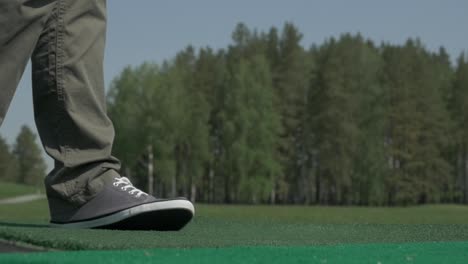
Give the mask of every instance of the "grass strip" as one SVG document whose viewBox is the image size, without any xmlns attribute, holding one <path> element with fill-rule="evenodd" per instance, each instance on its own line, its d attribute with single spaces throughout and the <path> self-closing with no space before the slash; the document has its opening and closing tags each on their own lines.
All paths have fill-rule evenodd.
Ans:
<svg viewBox="0 0 468 264">
<path fill-rule="evenodd" d="M 218 205 L 196 204 L 196 217 L 205 217 L 236 222 L 241 221 L 271 221 L 287 223 L 330 224 L 468 224 L 468 206 L 460 205 L 431 205 L 404 207 L 368 207 L 312 206 L 298 206 L 278 205 L 274 206 L 264 205 Z M 47 223 L 49 218 L 48 204 L 46 200 L 39 200 L 27 203 L 0 205 L 0 221 L 17 222 L 42 223 Z"/>
<path fill-rule="evenodd" d="M 26 185 L 19 184 L 8 182 L 0 181 L 0 199 L 12 198 L 13 197 L 37 193 L 39 192 L 44 193 L 43 187 L 38 187 Z"/>
<path fill-rule="evenodd" d="M 130 263 L 154 263 L 177 264 L 206 263 L 267 263 L 271 264 L 278 263 L 368 263 L 378 264 L 399 263 L 468 263 L 468 242 L 444 242 L 440 243 L 379 244 L 359 244 L 328 246 L 304 247 L 244 247 L 177 249 L 159 249 L 112 251 L 85 251 L 18 254 L 0 254 L 0 263 L 59 263 L 64 264 L 87 263 L 107 263 L 111 264 Z"/>
<path fill-rule="evenodd" d="M 241 246 L 306 246 L 360 243 L 392 243 L 448 241 L 468 241 L 468 206 L 442 205 L 434 206 L 386 208 L 340 207 L 270 206 L 210 205 L 196 205 L 197 211 L 195 219 L 186 228 L 179 232 L 147 232 L 96 230 L 66 230 L 47 227 L 48 214 L 46 201 L 36 201 L 30 203 L 15 205 L 0 205 L 0 238 L 12 241 L 19 241 L 44 247 L 65 250 L 109 250 L 116 249 L 216 247 Z"/>
<path fill-rule="evenodd" d="M 200 217 L 184 230 L 177 232 L 131 231 L 96 230 L 65 230 L 41 226 L 0 223 L 0 237 L 12 241 L 20 241 L 44 247 L 66 250 L 109 249 L 169 248 L 174 247 L 188 248 L 197 247 L 257 246 L 290 246 L 313 245 L 330 245 L 348 243 L 388 243 L 444 241 L 468 241 L 468 225 L 426 225 L 350 224 L 290 224 L 267 222 L 233 222 L 210 219 Z"/>
</svg>

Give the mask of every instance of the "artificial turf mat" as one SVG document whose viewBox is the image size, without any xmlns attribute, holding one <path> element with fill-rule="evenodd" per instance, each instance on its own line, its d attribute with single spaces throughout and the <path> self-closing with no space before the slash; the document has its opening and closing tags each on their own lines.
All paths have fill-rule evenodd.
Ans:
<svg viewBox="0 0 468 264">
<path fill-rule="evenodd" d="M 98 230 L 69 230 L 50 228 L 46 225 L 48 217 L 46 201 L 37 201 L 25 204 L 0 206 L 0 238 L 7 240 L 24 242 L 43 247 L 63 250 L 112 249 L 173 248 L 248 246 L 306 246 L 360 243 L 391 243 L 453 241 L 468 241 L 468 207 L 449 205 L 400 208 L 324 207 L 284 206 L 244 206 L 196 205 L 197 212 L 193 221 L 180 232 L 153 232 Z"/>
<path fill-rule="evenodd" d="M 63 264 L 84 263 L 106 263 L 110 264 L 131 263 L 162 263 L 166 264 L 215 263 L 266 263 L 270 264 L 279 263 L 361 263 L 385 264 L 390 263 L 448 263 L 452 264 L 468 262 L 468 242 L 447 242 L 443 243 L 418 243 L 396 244 L 354 244 L 331 246 L 301 247 L 238 247 L 216 248 L 174 249 L 158 249 L 111 251 L 86 251 L 19 254 L 0 254 L 0 263 L 59 263 Z"/>
<path fill-rule="evenodd" d="M 67 230 L 36 226 L 5 224 L 0 224 L 0 237 L 7 240 L 20 241 L 44 247 L 65 250 L 107 249 L 127 249 L 180 247 L 184 248 L 199 247 L 255 246 L 263 245 L 274 246 L 329 245 L 351 243 L 380 243 L 446 241 L 468 241 L 468 225 L 405 225 L 359 224 L 290 224 L 267 222 L 231 222 L 200 218 L 180 232 L 123 231 L 101 230 Z"/>
</svg>

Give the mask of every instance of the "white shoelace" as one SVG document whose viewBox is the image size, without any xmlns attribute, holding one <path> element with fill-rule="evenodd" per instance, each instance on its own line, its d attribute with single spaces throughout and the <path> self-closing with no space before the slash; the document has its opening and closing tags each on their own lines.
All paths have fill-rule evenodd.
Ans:
<svg viewBox="0 0 468 264">
<path fill-rule="evenodd" d="M 118 178 L 114 178 L 116 181 L 112 184 L 117 187 L 121 185 L 122 185 L 121 189 L 124 191 L 127 191 L 127 189 L 131 189 L 127 192 L 131 195 L 134 195 L 135 193 L 135 197 L 139 197 L 142 195 L 149 195 L 144 192 L 133 186 L 133 185 L 128 178 L 124 177 L 120 177 Z"/>
</svg>

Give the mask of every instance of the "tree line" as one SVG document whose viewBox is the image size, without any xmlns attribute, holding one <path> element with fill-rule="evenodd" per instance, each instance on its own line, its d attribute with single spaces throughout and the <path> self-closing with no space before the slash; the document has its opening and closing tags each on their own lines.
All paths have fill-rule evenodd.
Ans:
<svg viewBox="0 0 468 264">
<path fill-rule="evenodd" d="M 108 110 L 116 129 L 114 154 L 122 160 L 122 172 L 133 179 L 137 184 L 158 196 L 186 196 L 193 200 L 216 203 L 278 203 L 344 205 L 404 205 L 430 203 L 468 203 L 468 108 L 468 58 L 461 53 L 455 66 L 443 46 L 436 52 L 429 51 L 418 39 L 408 39 L 403 45 L 377 44 L 359 35 L 344 34 L 337 38 L 330 38 L 320 45 L 303 46 L 301 33 L 295 25 L 287 22 L 281 30 L 274 27 L 265 32 L 250 29 L 241 22 L 232 33 L 232 44 L 218 51 L 208 47 L 198 49 L 188 46 L 173 58 L 162 63 L 146 62 L 136 67 L 126 67 L 111 85 L 108 95 Z"/>
<path fill-rule="evenodd" d="M 43 190 L 43 181 L 46 174 L 47 167 L 43 158 L 40 147 L 36 142 L 37 137 L 34 133 L 27 125 L 22 126 L 13 146 L 9 146 L 5 139 L 0 136 L 0 181 L 6 181 L 35 186 L 36 186 L 38 190 Z"/>
</svg>

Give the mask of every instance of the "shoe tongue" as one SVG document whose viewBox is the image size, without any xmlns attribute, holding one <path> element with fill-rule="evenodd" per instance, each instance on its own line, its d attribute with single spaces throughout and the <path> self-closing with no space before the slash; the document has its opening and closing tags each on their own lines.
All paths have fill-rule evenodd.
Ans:
<svg viewBox="0 0 468 264">
<path fill-rule="evenodd" d="M 112 169 L 109 169 L 99 177 L 98 177 L 103 183 L 104 184 L 111 184 L 117 181 L 118 178 L 121 178 L 121 176 L 119 173 Z"/>
<path fill-rule="evenodd" d="M 123 182 L 128 185 L 132 185 L 132 184 L 129 180 L 125 180 L 124 178 Z"/>
<path fill-rule="evenodd" d="M 145 201 L 145 203 L 158 201 L 158 199 L 153 196 L 149 194 L 146 194 L 145 197 L 144 203 Z"/>
<path fill-rule="evenodd" d="M 125 183 L 125 184 L 132 185 L 133 185 L 128 178 L 121 176 L 123 177 L 119 177 L 115 179 L 118 180 Z"/>
</svg>

